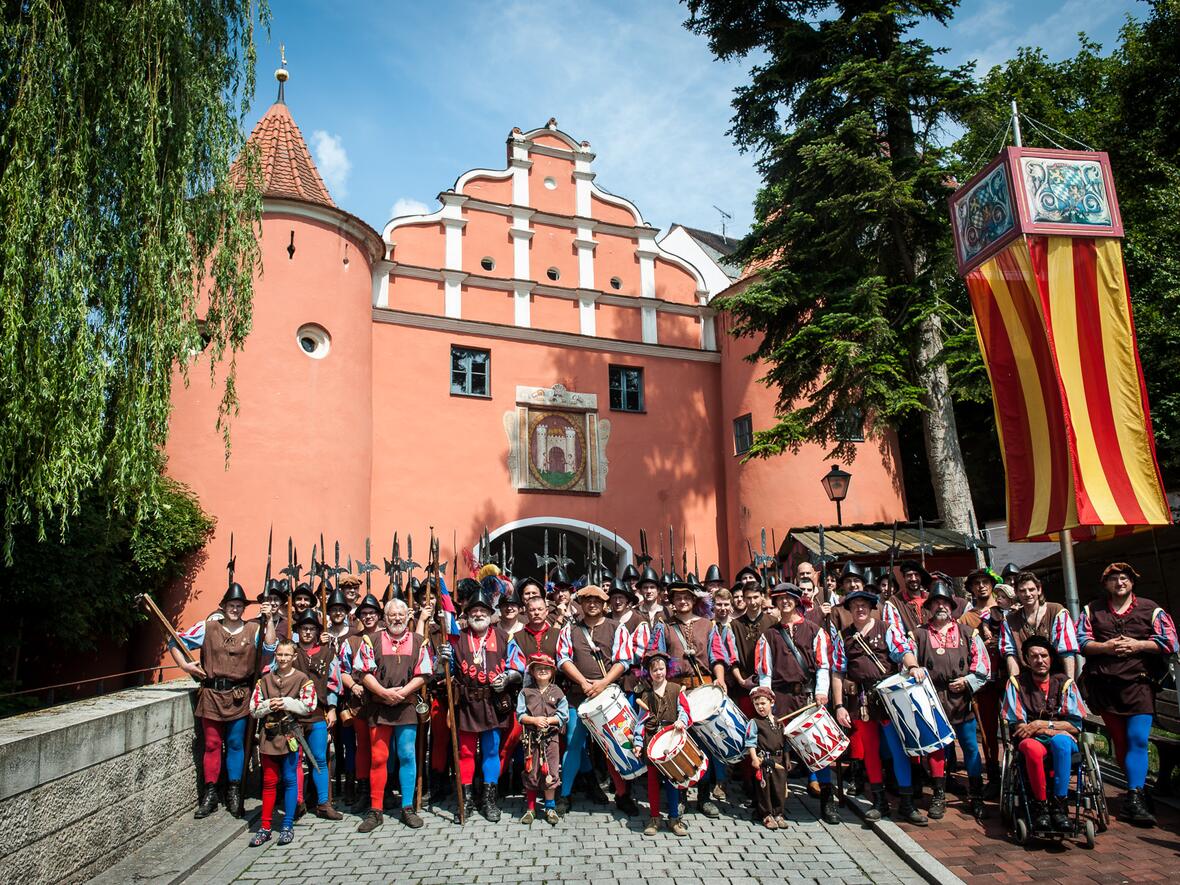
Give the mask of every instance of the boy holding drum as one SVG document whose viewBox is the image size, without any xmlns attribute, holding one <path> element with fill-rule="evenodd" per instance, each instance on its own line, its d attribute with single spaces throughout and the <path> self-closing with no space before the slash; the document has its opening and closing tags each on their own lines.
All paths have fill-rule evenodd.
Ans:
<svg viewBox="0 0 1180 885">
<path fill-rule="evenodd" d="M 668 681 L 669 654 L 655 647 L 646 652 L 644 659 L 649 681 L 637 695 L 636 704 L 642 711 L 635 736 L 635 751 L 637 756 L 646 755 L 654 738 L 664 727 L 671 726 L 682 733 L 693 723 L 685 692 L 680 684 Z M 668 808 L 668 829 L 678 837 L 687 836 L 687 829 L 680 817 L 680 792 L 678 787 L 664 776 L 655 766 L 649 763 L 647 770 L 648 798 L 650 809 L 650 819 L 642 834 L 646 836 L 657 835 L 660 822 L 660 793 L 662 789 Z"/>
</svg>

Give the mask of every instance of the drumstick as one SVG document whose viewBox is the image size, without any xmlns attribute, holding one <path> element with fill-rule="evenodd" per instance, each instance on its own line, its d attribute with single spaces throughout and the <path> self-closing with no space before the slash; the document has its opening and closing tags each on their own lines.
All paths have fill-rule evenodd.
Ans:
<svg viewBox="0 0 1180 885">
<path fill-rule="evenodd" d="M 777 720 L 780 724 L 806 711 L 817 707 L 817 703 L 813 703 L 777 718 Z"/>
</svg>

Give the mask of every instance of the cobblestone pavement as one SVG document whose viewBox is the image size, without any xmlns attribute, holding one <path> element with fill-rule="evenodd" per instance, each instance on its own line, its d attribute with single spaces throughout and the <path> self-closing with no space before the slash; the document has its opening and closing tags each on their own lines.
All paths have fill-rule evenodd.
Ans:
<svg viewBox="0 0 1180 885">
<path fill-rule="evenodd" d="M 611 806 L 577 805 L 555 828 L 538 821 L 527 827 L 518 822 L 524 806 L 520 798 L 506 800 L 500 824 L 491 825 L 478 814 L 462 829 L 453 821 L 454 803 L 424 812 L 425 826 L 414 832 L 387 814 L 384 824 L 371 834 L 356 834 L 357 816 L 335 823 L 306 817 L 296 825 L 296 840 L 283 848 L 273 841 L 261 849 L 248 848 L 248 833 L 230 844 L 186 881 L 195 885 L 257 881 L 305 884 L 309 882 L 390 883 L 401 885 L 456 883 L 592 883 L 596 885 L 687 885 L 691 883 L 876 883 L 880 885 L 911 885 L 923 881 L 872 832 L 863 828 L 847 810 L 844 826 L 829 828 L 816 819 L 816 804 L 793 795 L 788 803 L 790 826 L 784 831 L 770 831 L 749 821 L 748 812 L 722 802 L 723 818 L 710 821 L 693 812 L 685 818 L 690 837 L 679 838 L 663 830 L 656 838 L 641 836 L 646 817 L 626 818 Z"/>
<path fill-rule="evenodd" d="M 1142 829 L 1112 819 L 1108 832 L 1098 834 L 1094 850 L 1088 850 L 1076 841 L 1040 842 L 1022 847 L 1009 838 L 1009 830 L 1000 820 L 996 803 L 989 803 L 989 818 L 981 823 L 974 820 L 959 797 L 951 796 L 946 817 L 924 829 L 901 823 L 901 828 L 954 874 L 973 883 L 1039 882 L 1066 885 L 1119 885 L 1125 883 L 1176 882 L 1180 861 L 1180 814 L 1159 802 L 1155 810 L 1159 827 Z M 1121 808 L 1122 790 L 1106 786 L 1111 817 Z"/>
</svg>

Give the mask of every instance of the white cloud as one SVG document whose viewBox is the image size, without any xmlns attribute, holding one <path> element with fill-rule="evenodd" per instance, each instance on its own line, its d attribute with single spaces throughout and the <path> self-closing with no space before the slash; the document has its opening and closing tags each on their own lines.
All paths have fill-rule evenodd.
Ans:
<svg viewBox="0 0 1180 885">
<path fill-rule="evenodd" d="M 427 206 L 423 203 L 412 198 L 400 197 L 393 205 L 390 210 L 390 218 L 396 218 L 401 216 L 417 214 L 423 214 L 429 211 Z"/>
<path fill-rule="evenodd" d="M 339 135 L 333 135 L 323 130 L 316 129 L 312 134 L 313 149 L 317 166 L 334 199 L 338 201 L 348 197 L 348 180 L 351 170 L 351 163 Z"/>
</svg>

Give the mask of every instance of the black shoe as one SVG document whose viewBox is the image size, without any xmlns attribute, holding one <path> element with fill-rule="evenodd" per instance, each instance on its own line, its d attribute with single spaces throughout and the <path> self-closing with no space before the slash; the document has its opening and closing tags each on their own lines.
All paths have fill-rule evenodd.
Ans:
<svg viewBox="0 0 1180 885">
<path fill-rule="evenodd" d="M 243 818 L 243 800 L 240 781 L 236 782 L 232 781 L 227 784 L 226 799 L 225 805 L 227 810 L 233 818 Z"/>
<path fill-rule="evenodd" d="M 561 796 L 556 801 L 555 807 L 558 814 L 562 816 L 567 815 L 571 808 L 571 801 L 569 796 Z"/>
<path fill-rule="evenodd" d="M 355 787 L 355 800 L 350 809 L 353 814 L 363 814 L 370 810 L 370 784 L 368 779 L 357 779 Z"/>
<path fill-rule="evenodd" d="M 697 805 L 698 812 L 707 818 L 712 819 L 716 819 L 721 816 L 720 809 L 711 799 L 704 798 L 698 800 Z"/>
<path fill-rule="evenodd" d="M 1052 827 L 1052 823 L 1049 814 L 1047 801 L 1036 800 L 1032 800 L 1030 808 L 1032 819 L 1032 832 L 1048 832 Z"/>
<path fill-rule="evenodd" d="M 345 774 L 344 785 L 341 797 L 341 804 L 345 807 L 350 808 L 355 802 L 355 790 L 356 782 L 354 774 Z"/>
<path fill-rule="evenodd" d="M 298 802 L 296 808 L 294 819 L 297 821 L 306 815 L 307 811 L 307 807 L 305 802 Z"/>
<path fill-rule="evenodd" d="M 928 813 L 929 817 L 936 820 L 941 819 L 945 816 L 946 808 L 945 777 L 936 777 L 932 779 L 932 796 Z"/>
<path fill-rule="evenodd" d="M 609 803 L 609 798 L 605 791 L 594 777 L 593 772 L 589 776 L 591 779 L 586 792 L 589 799 L 595 804 L 604 805 Z"/>
<path fill-rule="evenodd" d="M 271 829 L 258 829 L 248 843 L 249 847 L 259 847 L 267 842 L 271 839 Z"/>
<path fill-rule="evenodd" d="M 616 796 L 615 804 L 617 809 L 629 816 L 635 816 L 639 814 L 640 810 L 638 805 L 634 798 L 629 794 L 624 794 Z"/>
<path fill-rule="evenodd" d="M 217 784 L 213 783 L 205 783 L 200 804 L 194 813 L 194 819 L 202 819 L 210 815 L 218 808 Z"/>
<path fill-rule="evenodd" d="M 972 815 L 977 820 L 984 820 L 987 816 L 987 812 L 983 797 L 983 782 L 982 775 L 968 778 L 968 794 Z"/>
<path fill-rule="evenodd" d="M 356 830 L 360 833 L 368 833 L 382 825 L 383 821 L 383 816 L 382 812 L 376 809 L 370 809 L 365 815 L 363 820 Z"/>
<path fill-rule="evenodd" d="M 1151 827 L 1156 825 L 1156 820 L 1147 807 L 1142 788 L 1128 791 L 1124 800 L 1120 819 L 1131 823 L 1137 826 Z"/>
<path fill-rule="evenodd" d="M 843 822 L 837 808 L 833 793 L 833 788 L 831 784 L 821 784 L 820 804 L 821 818 L 826 824 L 833 825 L 839 825 Z"/>
<path fill-rule="evenodd" d="M 437 772 L 432 770 L 430 774 L 429 801 L 433 804 L 438 804 L 449 796 L 451 791 L 452 785 L 451 778 L 444 772 Z"/>
<path fill-rule="evenodd" d="M 1054 797 L 1049 804 L 1049 809 L 1050 823 L 1052 830 L 1061 833 L 1066 833 L 1072 830 L 1072 823 L 1066 809 L 1066 803 L 1067 801 L 1065 797 Z"/>
<path fill-rule="evenodd" d="M 866 795 L 872 805 L 864 813 L 864 819 L 869 822 L 876 822 L 889 814 L 888 801 L 882 784 L 873 785 L 869 784 Z"/>
<path fill-rule="evenodd" d="M 999 765 L 994 763 L 989 763 L 987 767 L 987 777 L 988 781 L 987 786 L 983 794 L 983 798 L 989 800 L 999 800 L 1001 789 L 1001 775 Z"/>
<path fill-rule="evenodd" d="M 898 819 L 916 826 L 927 826 L 929 822 L 926 816 L 915 807 L 913 795 L 910 788 L 902 788 L 898 810 Z"/>
<path fill-rule="evenodd" d="M 462 787 L 463 794 L 462 799 L 464 806 L 464 811 L 465 815 L 472 815 L 476 809 L 475 795 L 473 785 L 467 784 Z"/>
<path fill-rule="evenodd" d="M 421 828 L 423 825 L 423 819 L 411 808 L 403 808 L 401 812 L 401 821 L 407 826 L 411 828 Z"/>
<path fill-rule="evenodd" d="M 485 784 L 483 794 L 484 800 L 483 815 L 490 823 L 496 823 L 499 821 L 501 814 L 497 804 L 497 789 L 495 783 L 491 784 Z"/>
</svg>

